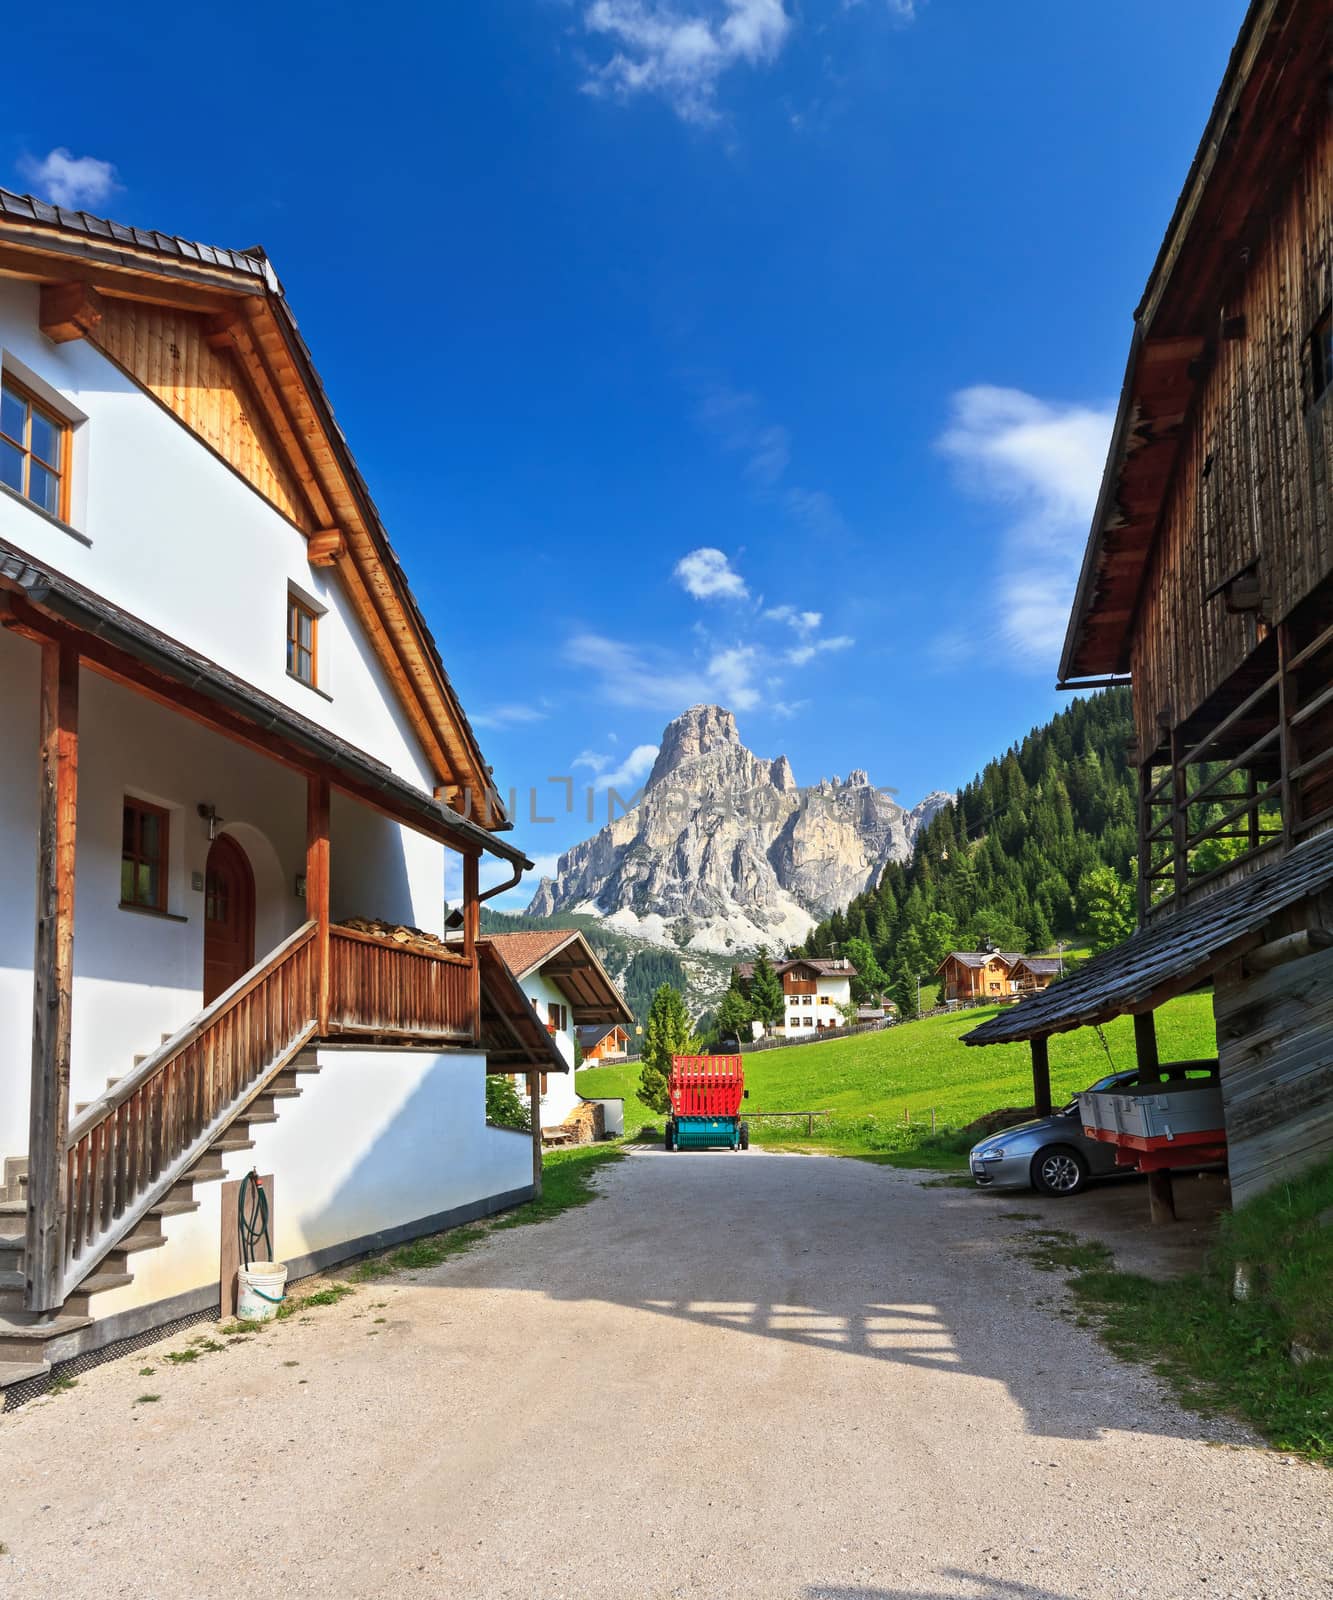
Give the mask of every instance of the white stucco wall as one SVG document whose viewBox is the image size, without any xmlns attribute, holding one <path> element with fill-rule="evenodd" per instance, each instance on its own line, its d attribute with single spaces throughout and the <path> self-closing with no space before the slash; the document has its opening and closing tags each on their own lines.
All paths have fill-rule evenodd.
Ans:
<svg viewBox="0 0 1333 1600">
<path fill-rule="evenodd" d="M 200 802 L 212 805 L 251 863 L 256 885 L 255 958 L 261 958 L 306 919 L 295 884 L 305 865 L 306 783 L 301 776 L 89 671 L 81 672 L 71 1085 L 71 1104 L 90 1100 L 202 1007 L 203 895 L 192 875 L 203 874 L 209 847 L 206 823 L 196 815 Z M 36 859 L 38 646 L 0 630 L 0 914 L 0 1154 L 21 1154 L 27 1145 Z M 444 847 L 339 794 L 334 796 L 331 823 L 331 898 L 334 917 L 360 913 L 441 931 Z M 170 812 L 169 918 L 119 908 L 122 806 L 127 793 L 164 807 Z"/>
<path fill-rule="evenodd" d="M 820 1027 L 840 1027 L 846 1024 L 840 1007 L 851 1003 L 851 979 L 844 977 L 821 977 L 816 980 L 816 995 L 784 995 L 784 1036 L 815 1035 Z M 804 1019 L 808 1017 L 812 1019 L 808 1027 Z"/>
<path fill-rule="evenodd" d="M 433 780 L 422 753 L 332 571 L 309 566 L 304 536 L 210 451 L 202 442 L 83 339 L 55 346 L 37 328 L 38 287 L 0 279 L 0 365 L 24 381 L 49 388 L 66 409 L 87 418 L 75 427 L 71 521 L 92 543 L 89 548 L 11 494 L 0 494 L 0 536 L 211 659 L 382 761 L 420 787 L 430 789 Z M 286 675 L 286 607 L 289 580 L 328 609 L 320 623 L 320 678 L 328 699 Z"/>
<path fill-rule="evenodd" d="M 575 1087 L 574 1058 L 574 1027 L 571 1002 L 559 985 L 544 977 L 539 970 L 523 980 L 520 986 L 527 997 L 535 1003 L 540 1021 L 547 1024 L 550 1003 L 563 1004 L 566 1009 L 566 1026 L 554 1035 L 558 1050 L 571 1069 L 564 1073 L 551 1072 L 547 1076 L 547 1091 L 541 1098 L 541 1126 L 545 1128 L 557 1126 L 564 1122 L 581 1098 Z M 527 1102 L 526 1084 L 520 1083 L 520 1096 Z"/>
<path fill-rule="evenodd" d="M 253 1127 L 255 1149 L 224 1156 L 229 1178 L 239 1178 L 252 1169 L 274 1176 L 275 1255 L 283 1261 L 525 1187 L 532 1182 L 531 1138 L 485 1125 L 484 1057 L 474 1052 L 321 1049 L 319 1073 L 301 1076 L 302 1096 L 278 1101 L 279 1121 Z M 218 1282 L 222 1226 L 220 1182 L 197 1186 L 200 1211 L 166 1221 L 167 1246 L 130 1256 L 133 1284 L 96 1296 L 92 1310 L 100 1319 Z"/>
</svg>

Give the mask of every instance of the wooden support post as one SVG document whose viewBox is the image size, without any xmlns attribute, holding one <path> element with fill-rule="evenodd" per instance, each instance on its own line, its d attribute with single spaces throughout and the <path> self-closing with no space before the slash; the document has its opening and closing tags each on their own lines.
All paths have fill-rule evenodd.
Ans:
<svg viewBox="0 0 1333 1600">
<path fill-rule="evenodd" d="M 542 1141 L 541 1130 L 540 1077 L 538 1072 L 530 1071 L 527 1075 L 527 1085 L 530 1104 L 532 1132 L 532 1166 L 534 1198 L 540 1198 L 542 1193 Z"/>
<path fill-rule="evenodd" d="M 1291 719 L 1297 709 L 1295 688 L 1291 681 L 1288 664 L 1291 654 L 1289 631 L 1286 622 L 1279 622 L 1276 629 L 1278 658 L 1280 785 L 1283 849 L 1289 848 L 1293 842 L 1296 819 L 1295 797 L 1290 774 L 1298 762 Z"/>
<path fill-rule="evenodd" d="M 1188 893 L 1189 883 L 1188 808 L 1187 804 L 1188 788 L 1184 743 L 1180 727 L 1172 727 L 1170 738 L 1171 829 L 1173 854 L 1173 886 L 1176 896 L 1183 898 Z"/>
<path fill-rule="evenodd" d="M 472 1011 L 472 1027 L 474 1042 L 480 1042 L 480 971 L 476 948 L 480 930 L 479 875 L 480 854 L 473 853 L 464 857 L 463 876 L 464 955 L 471 962 L 470 985 L 470 1000 Z"/>
<path fill-rule="evenodd" d="M 1133 1021 L 1137 1068 L 1144 1078 L 1160 1077 L 1160 1062 L 1155 1027 L 1155 1012 L 1134 1013 Z"/>
<path fill-rule="evenodd" d="M 69 1109 L 77 795 L 79 657 L 74 645 L 66 641 L 42 644 L 39 733 L 40 783 L 29 1148 L 28 1214 L 25 1247 L 25 1308 L 35 1311 L 52 1311 L 62 1303 L 68 1178 L 66 1155 Z"/>
<path fill-rule="evenodd" d="M 315 954 L 315 1012 L 319 1037 L 327 1036 L 330 1022 L 331 982 L 330 959 L 330 787 L 327 779 L 311 776 L 308 780 L 306 866 L 306 917 L 316 923 Z"/>
<path fill-rule="evenodd" d="M 1138 768 L 1137 815 L 1138 839 L 1138 877 L 1136 889 L 1137 895 L 1138 924 L 1141 928 L 1146 922 L 1150 902 L 1149 883 L 1152 866 L 1152 850 L 1148 835 L 1152 827 L 1152 809 L 1147 802 L 1147 795 L 1152 783 L 1152 763 L 1151 758 Z"/>
<path fill-rule="evenodd" d="M 1034 1098 L 1034 1106 L 1039 1117 L 1049 1115 L 1052 1110 L 1048 1040 L 1047 1036 L 1037 1036 L 1030 1039 Z"/>
<path fill-rule="evenodd" d="M 1157 1224 L 1177 1221 L 1177 1215 L 1175 1207 L 1172 1172 L 1167 1169 L 1149 1171 L 1148 1187 L 1150 1214 L 1150 1223 Z"/>
</svg>

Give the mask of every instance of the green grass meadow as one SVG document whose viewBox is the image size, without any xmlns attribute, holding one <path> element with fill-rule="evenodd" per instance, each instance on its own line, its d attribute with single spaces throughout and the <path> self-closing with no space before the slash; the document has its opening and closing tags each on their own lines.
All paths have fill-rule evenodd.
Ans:
<svg viewBox="0 0 1333 1600">
<path fill-rule="evenodd" d="M 848 1153 L 948 1154 L 920 1148 L 930 1134 L 932 1108 L 939 1132 L 960 1128 L 991 1110 L 1032 1104 L 1030 1053 L 1026 1043 L 969 1048 L 960 1037 L 996 1012 L 988 1008 L 928 1018 L 853 1037 L 746 1054 L 747 1112 L 831 1111 L 832 1115 L 815 1121 L 813 1137 L 807 1136 L 805 1122 L 751 1124 L 754 1143 L 815 1145 Z M 1132 1019 L 1122 1016 L 1105 1027 L 1106 1050 L 1093 1028 L 1052 1037 L 1050 1055 L 1053 1096 L 1058 1104 L 1108 1071 L 1134 1066 Z M 1157 1012 L 1159 1047 L 1163 1061 L 1210 1056 L 1216 1052 L 1210 992 L 1179 997 Z M 624 1097 L 627 1137 L 663 1121 L 637 1100 L 638 1064 L 585 1068 L 576 1075 L 582 1095 Z M 920 1164 L 955 1165 L 957 1157 Z"/>
</svg>

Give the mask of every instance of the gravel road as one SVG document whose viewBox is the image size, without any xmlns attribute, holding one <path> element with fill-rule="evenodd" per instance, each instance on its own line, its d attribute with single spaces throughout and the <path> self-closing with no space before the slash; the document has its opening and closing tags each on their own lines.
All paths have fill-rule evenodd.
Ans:
<svg viewBox="0 0 1333 1600">
<path fill-rule="evenodd" d="M 7 1484 L 0 1506 L 0 1592 L 30 1600 L 415 1596 L 469 1600 L 743 1596 L 789 1600 L 1224 1599 L 1333 1600 L 1333 1475 L 1255 1448 L 1237 1428 L 1184 1414 L 1147 1374 L 1109 1359 L 1090 1333 L 1061 1317 L 1062 1281 L 1014 1259 L 1012 1211 L 1035 1203 L 923 1185 L 915 1175 L 834 1158 L 745 1154 L 637 1152 L 602 1174 L 603 1200 L 542 1226 L 511 1231 L 411 1282 L 399 1278 L 185 1367 L 162 1360 L 181 1338 L 87 1373 L 76 1387 L 0 1419 Z"/>
</svg>

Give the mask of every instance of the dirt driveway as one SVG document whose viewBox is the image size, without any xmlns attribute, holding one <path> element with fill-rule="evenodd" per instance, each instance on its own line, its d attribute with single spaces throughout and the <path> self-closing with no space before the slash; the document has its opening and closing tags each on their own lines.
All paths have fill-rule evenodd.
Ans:
<svg viewBox="0 0 1333 1600">
<path fill-rule="evenodd" d="M 1143 1372 L 1110 1361 L 1090 1333 L 1059 1318 L 1060 1281 L 1017 1262 L 1005 1242 L 1032 1201 L 921 1186 L 918 1177 L 846 1159 L 749 1154 L 636 1153 L 601 1176 L 605 1199 L 542 1226 L 508 1232 L 410 1283 L 399 1279 L 174 1371 L 160 1357 L 179 1340 L 85 1374 L 78 1387 L 0 1420 L 6 1487 L 0 1503 L 0 1592 L 27 1600 L 308 1595 L 563 1600 L 567 1597 L 742 1596 L 838 1600 L 1181 1597 L 1314 1600 L 1332 1596 L 1329 1474 L 1250 1447 L 1238 1432 L 1181 1413 Z"/>
</svg>

